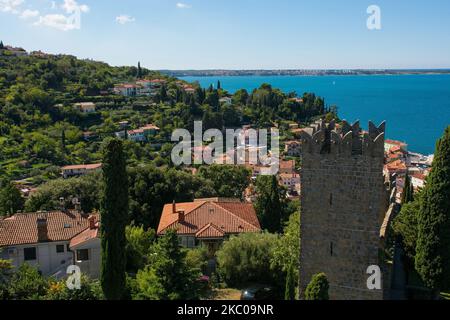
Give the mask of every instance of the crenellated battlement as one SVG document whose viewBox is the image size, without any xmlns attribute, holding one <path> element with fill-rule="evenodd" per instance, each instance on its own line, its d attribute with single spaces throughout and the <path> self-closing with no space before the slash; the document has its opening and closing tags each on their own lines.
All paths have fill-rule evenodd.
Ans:
<svg viewBox="0 0 450 320">
<path fill-rule="evenodd" d="M 342 125 L 339 126 L 333 121 L 326 123 L 323 119 L 313 124 L 302 132 L 301 137 L 303 148 L 303 153 L 315 154 L 347 156 L 357 156 L 359 155 L 371 157 L 383 157 L 384 153 L 384 144 L 386 123 L 384 122 L 378 127 L 369 121 L 369 132 L 362 130 L 358 121 L 351 125 L 347 121 L 343 121 Z"/>
</svg>

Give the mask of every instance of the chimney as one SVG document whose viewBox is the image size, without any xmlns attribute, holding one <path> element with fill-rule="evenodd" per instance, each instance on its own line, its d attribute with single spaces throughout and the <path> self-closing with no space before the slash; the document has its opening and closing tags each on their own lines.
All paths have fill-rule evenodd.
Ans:
<svg viewBox="0 0 450 320">
<path fill-rule="evenodd" d="M 185 211 L 178 211 L 178 222 L 181 223 L 185 222 Z"/>
<path fill-rule="evenodd" d="M 172 213 L 175 213 L 173 214 L 177 213 L 176 208 L 176 202 L 177 201 L 173 200 L 172 207 Z"/>
<path fill-rule="evenodd" d="M 47 218 L 45 217 L 38 217 L 37 222 L 38 240 L 38 242 L 48 242 L 48 225 Z"/>
<path fill-rule="evenodd" d="M 88 217 L 89 227 L 89 229 L 93 230 L 96 229 L 96 217 L 91 215 L 91 216 Z"/>
</svg>

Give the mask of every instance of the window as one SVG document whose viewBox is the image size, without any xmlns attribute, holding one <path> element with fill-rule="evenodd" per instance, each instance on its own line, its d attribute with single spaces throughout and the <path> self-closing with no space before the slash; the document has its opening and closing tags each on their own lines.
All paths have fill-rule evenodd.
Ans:
<svg viewBox="0 0 450 320">
<path fill-rule="evenodd" d="M 24 248 L 24 260 L 27 261 L 33 261 L 37 259 L 36 248 L 34 247 L 30 248 Z"/>
<path fill-rule="evenodd" d="M 333 195 L 331 192 L 329 200 L 330 207 L 331 206 L 333 205 Z"/>
<path fill-rule="evenodd" d="M 64 245 L 57 245 L 56 248 L 56 252 L 59 253 L 63 253 L 65 252 L 65 248 Z"/>
<path fill-rule="evenodd" d="M 89 261 L 89 250 L 87 249 L 80 249 L 82 250 L 77 250 L 77 261 Z"/>
<path fill-rule="evenodd" d="M 334 252 L 334 246 L 332 241 L 330 244 L 330 256 L 333 256 Z"/>
</svg>

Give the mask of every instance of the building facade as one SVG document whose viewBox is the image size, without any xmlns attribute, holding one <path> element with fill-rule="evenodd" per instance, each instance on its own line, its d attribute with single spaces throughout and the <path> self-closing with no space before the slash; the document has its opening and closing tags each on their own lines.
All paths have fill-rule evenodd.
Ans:
<svg viewBox="0 0 450 320">
<path fill-rule="evenodd" d="M 363 132 L 357 123 L 351 126 L 346 121 L 338 131 L 333 123 L 327 124 L 322 122 L 315 125 L 311 134 L 306 132 L 302 134 L 302 144 L 303 148 L 301 178 L 302 189 L 301 194 L 302 213 L 301 218 L 300 289 L 303 298 L 305 289 L 315 274 L 323 272 L 327 275 L 330 284 L 329 295 L 332 300 L 383 300 L 383 290 L 370 290 L 366 284 L 370 274 L 366 273 L 370 266 L 379 266 L 380 230 L 386 210 L 387 197 L 383 174 L 385 123 L 376 128 L 371 122 L 369 132 Z"/>
</svg>

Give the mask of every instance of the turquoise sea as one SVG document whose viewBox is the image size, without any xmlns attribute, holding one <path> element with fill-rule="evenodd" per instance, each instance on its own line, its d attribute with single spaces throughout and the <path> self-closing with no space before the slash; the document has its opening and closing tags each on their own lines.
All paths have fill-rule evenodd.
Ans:
<svg viewBox="0 0 450 320">
<path fill-rule="evenodd" d="M 340 117 L 351 122 L 360 119 L 362 127 L 367 128 L 369 119 L 380 124 L 383 120 L 387 120 L 387 137 L 407 142 L 411 151 L 427 154 L 434 153 L 436 140 L 441 136 L 444 130 L 450 123 L 450 75 L 389 75 L 383 76 L 378 75 L 374 76 L 240 76 L 218 77 L 183 77 L 187 81 L 199 81 L 201 85 L 205 87 L 216 83 L 220 80 L 223 88 L 232 93 L 239 89 L 244 88 L 250 91 L 264 83 L 269 83 L 273 86 L 287 92 L 295 91 L 299 96 L 306 92 L 313 92 L 320 96 L 324 97 L 327 105 L 338 105 Z"/>
</svg>

